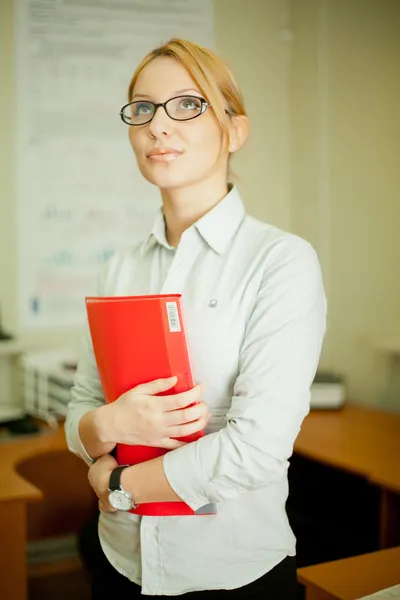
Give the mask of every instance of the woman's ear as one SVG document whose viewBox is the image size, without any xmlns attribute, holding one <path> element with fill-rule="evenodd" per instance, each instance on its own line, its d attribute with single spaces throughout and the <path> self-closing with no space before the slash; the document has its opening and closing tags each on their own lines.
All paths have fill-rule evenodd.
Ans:
<svg viewBox="0 0 400 600">
<path fill-rule="evenodd" d="M 249 121 L 247 117 L 243 115 L 238 115 L 236 116 L 232 116 L 231 119 L 229 137 L 229 153 L 234 153 L 241 149 L 245 142 L 247 138 L 249 130 Z"/>
</svg>

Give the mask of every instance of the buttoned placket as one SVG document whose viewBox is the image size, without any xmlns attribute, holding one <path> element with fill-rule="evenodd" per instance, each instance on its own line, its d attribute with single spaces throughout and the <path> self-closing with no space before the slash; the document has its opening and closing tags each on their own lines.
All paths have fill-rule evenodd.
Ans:
<svg viewBox="0 0 400 600">
<path fill-rule="evenodd" d="M 142 584 L 142 594 L 163 595 L 163 572 L 162 568 L 163 560 L 162 535 L 162 518 L 142 516 L 141 524 Z M 157 293 L 166 294 L 183 294 L 186 283 L 204 243 L 201 235 L 195 227 L 191 227 L 182 234 L 180 242 L 176 250 L 175 255 L 166 276 Z"/>
<path fill-rule="evenodd" d="M 204 242 L 196 228 L 192 227 L 185 231 L 182 235 L 173 260 L 169 270 L 160 290 L 160 294 L 182 294 L 189 275 L 191 271 Z"/>
</svg>

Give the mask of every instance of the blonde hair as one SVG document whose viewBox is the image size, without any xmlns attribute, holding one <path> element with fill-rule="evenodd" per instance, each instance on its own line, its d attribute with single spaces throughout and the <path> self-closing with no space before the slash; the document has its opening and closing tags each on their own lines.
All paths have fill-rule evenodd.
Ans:
<svg viewBox="0 0 400 600">
<path fill-rule="evenodd" d="M 183 66 L 189 73 L 207 102 L 211 105 L 223 132 L 225 140 L 229 144 L 229 120 L 231 116 L 241 115 L 247 116 L 241 91 L 232 72 L 225 62 L 212 51 L 195 43 L 183 39 L 175 38 L 165 44 L 153 50 L 145 56 L 137 68 L 130 83 L 128 93 L 128 101 L 130 102 L 133 96 L 134 87 L 141 72 L 149 63 L 160 57 L 171 57 Z"/>
</svg>

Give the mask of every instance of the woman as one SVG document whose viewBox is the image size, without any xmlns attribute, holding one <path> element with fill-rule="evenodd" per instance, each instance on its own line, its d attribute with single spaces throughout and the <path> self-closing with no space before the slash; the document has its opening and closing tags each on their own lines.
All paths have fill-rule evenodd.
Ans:
<svg viewBox="0 0 400 600">
<path fill-rule="evenodd" d="M 161 190 L 162 208 L 150 232 L 111 259 L 101 274 L 98 293 L 106 296 L 181 292 L 195 379 L 200 384 L 186 394 L 154 396 L 173 387 L 175 379 L 146 383 L 122 395 L 116 402 L 105 406 L 89 336 L 79 366 L 66 426 L 69 447 L 90 465 L 89 480 L 100 501 L 99 537 L 101 545 L 93 587 L 93 598 L 107 598 L 110 593 L 126 592 L 128 599 L 142 595 L 204 597 L 294 599 L 296 587 L 295 540 L 284 509 L 288 493 L 287 466 L 301 423 L 309 409 L 310 388 L 318 362 L 325 329 L 326 306 L 318 259 L 312 247 L 304 240 L 247 216 L 237 189 L 228 183 L 229 156 L 240 149 L 247 138 L 248 122 L 241 94 L 229 69 L 211 51 L 178 38 L 147 55 L 135 73 L 129 87 L 129 102 L 121 111 L 122 120 L 129 126 L 129 139 L 142 175 Z M 109 492 L 110 476 L 118 464 L 110 454 L 117 443 L 157 445 L 171 450 L 163 457 L 124 469 L 118 474 L 120 486 L 135 503 L 183 500 L 195 510 L 215 502 L 216 515 L 172 517 L 141 517 L 111 506 Z M 205 428 L 207 436 L 185 445 L 172 439 Z"/>
</svg>

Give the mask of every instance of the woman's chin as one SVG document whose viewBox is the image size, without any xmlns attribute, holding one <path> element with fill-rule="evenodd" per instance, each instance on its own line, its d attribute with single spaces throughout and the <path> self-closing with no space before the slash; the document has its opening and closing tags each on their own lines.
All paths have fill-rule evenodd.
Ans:
<svg viewBox="0 0 400 600">
<path fill-rule="evenodd" d="M 151 172 L 142 172 L 142 174 L 146 179 L 150 183 L 162 189 L 173 189 L 182 187 L 190 184 L 189 178 L 184 178 L 177 173 L 156 173 L 152 170 Z"/>
</svg>

